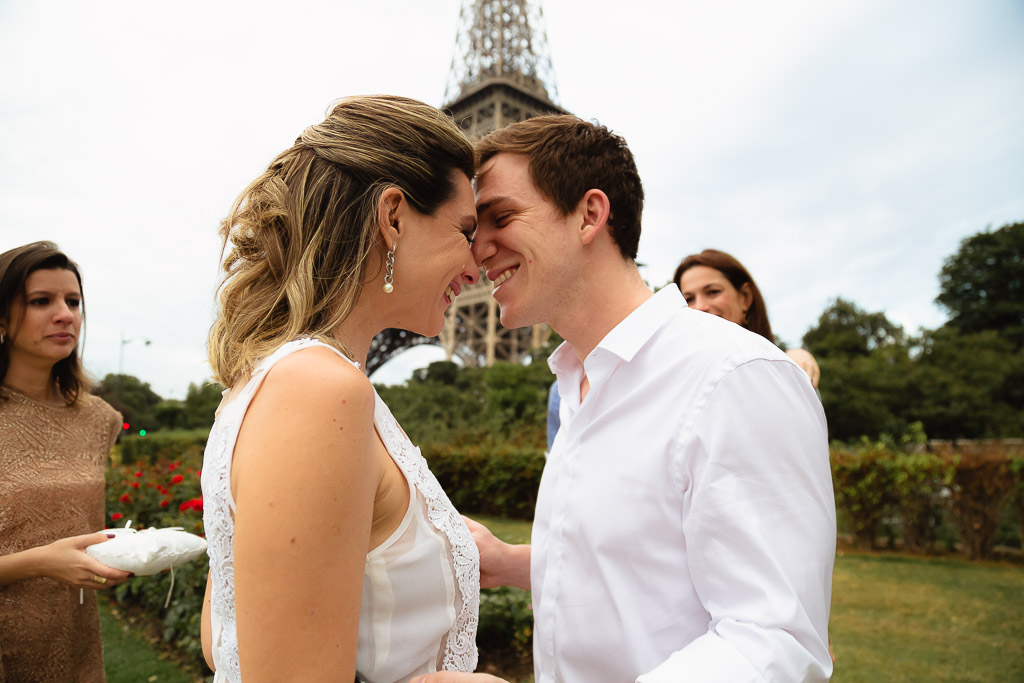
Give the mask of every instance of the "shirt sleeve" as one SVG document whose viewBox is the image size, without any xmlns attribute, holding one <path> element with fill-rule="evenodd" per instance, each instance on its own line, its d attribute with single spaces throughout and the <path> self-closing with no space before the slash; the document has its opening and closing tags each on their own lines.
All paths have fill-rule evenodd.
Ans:
<svg viewBox="0 0 1024 683">
<path fill-rule="evenodd" d="M 638 683 L 659 683 L 682 680 L 707 682 L 826 681 L 833 669 L 828 650 L 828 625 L 835 546 L 835 510 L 824 415 L 809 382 L 796 365 L 784 360 L 754 360 L 738 366 L 718 381 L 681 445 L 679 480 L 689 490 L 682 514 L 689 569 L 697 595 L 710 617 L 708 632 L 682 647 L 656 668 L 636 679 Z"/>
</svg>

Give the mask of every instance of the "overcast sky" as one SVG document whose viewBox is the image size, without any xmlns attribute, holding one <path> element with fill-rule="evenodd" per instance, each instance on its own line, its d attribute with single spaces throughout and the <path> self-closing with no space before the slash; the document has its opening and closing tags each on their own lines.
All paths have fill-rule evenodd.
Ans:
<svg viewBox="0 0 1024 683">
<path fill-rule="evenodd" d="M 969 234 L 1024 218 L 1024 1 L 887 0 L 702 2 L 547 0 L 543 9 L 561 106 L 623 134 L 636 155 L 647 196 L 639 258 L 651 285 L 664 285 L 684 255 L 713 246 L 733 253 L 750 269 L 764 293 L 775 332 L 793 346 L 837 295 L 886 314 L 912 332 L 941 324 L 946 315 L 933 304 L 940 265 Z M 219 265 L 218 223 L 238 193 L 338 96 L 368 93 L 402 94 L 441 106 L 454 48 L 459 0 L 147 2 L 143 0 L 0 0 L 0 251 L 40 238 L 55 240 L 83 269 L 87 307 L 86 365 L 97 378 L 122 368 L 148 382 L 161 396 L 182 398 L 189 383 L 208 379 L 205 347 Z M 400 382 L 414 365 L 443 355 L 421 349 L 384 367 L 374 380 Z"/>
</svg>

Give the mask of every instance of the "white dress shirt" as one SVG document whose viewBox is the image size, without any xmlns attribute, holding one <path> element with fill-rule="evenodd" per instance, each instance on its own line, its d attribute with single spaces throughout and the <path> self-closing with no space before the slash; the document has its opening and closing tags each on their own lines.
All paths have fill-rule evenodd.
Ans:
<svg viewBox="0 0 1024 683">
<path fill-rule="evenodd" d="M 543 473 L 533 529 L 531 570 L 536 681 L 547 682 L 808 681 L 828 680 L 832 672 L 827 636 L 835 542 L 835 512 L 824 414 L 805 373 L 781 351 L 761 337 L 720 318 L 688 308 L 674 284 L 659 291 L 612 330 L 581 365 L 571 347 L 564 343 L 549 359 L 562 396 L 561 425 Z M 581 404 L 579 391 L 584 369 L 591 388 Z"/>
</svg>

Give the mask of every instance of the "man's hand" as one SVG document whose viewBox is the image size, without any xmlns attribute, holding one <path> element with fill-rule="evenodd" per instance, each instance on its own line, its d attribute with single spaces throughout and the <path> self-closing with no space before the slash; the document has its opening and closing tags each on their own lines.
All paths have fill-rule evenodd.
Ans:
<svg viewBox="0 0 1024 683">
<path fill-rule="evenodd" d="M 480 582 L 481 588 L 492 588 L 502 586 L 512 586 L 530 591 L 530 546 L 508 544 L 496 538 L 485 526 L 467 517 L 463 517 L 478 547 L 481 573 Z"/>
<path fill-rule="evenodd" d="M 410 679 L 409 683 L 509 683 L 505 680 L 489 674 L 481 673 L 439 672 Z"/>
</svg>

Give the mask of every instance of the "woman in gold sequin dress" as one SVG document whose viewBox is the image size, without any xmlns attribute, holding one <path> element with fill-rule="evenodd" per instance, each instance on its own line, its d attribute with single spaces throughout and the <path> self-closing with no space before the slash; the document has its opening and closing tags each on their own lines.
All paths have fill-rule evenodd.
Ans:
<svg viewBox="0 0 1024 683">
<path fill-rule="evenodd" d="M 0 529 L 0 683 L 105 681 L 95 589 L 111 588 L 131 575 L 104 565 L 84 552 L 86 546 L 107 540 L 107 534 L 95 531 L 104 527 L 104 467 L 121 422 L 117 411 L 90 393 L 78 356 L 78 341 L 82 320 L 82 290 L 79 268 L 50 242 L 36 242 L 0 254 Z"/>
</svg>

